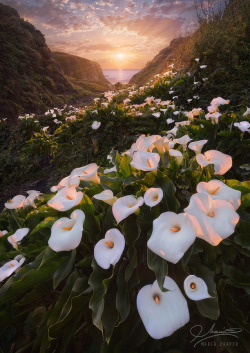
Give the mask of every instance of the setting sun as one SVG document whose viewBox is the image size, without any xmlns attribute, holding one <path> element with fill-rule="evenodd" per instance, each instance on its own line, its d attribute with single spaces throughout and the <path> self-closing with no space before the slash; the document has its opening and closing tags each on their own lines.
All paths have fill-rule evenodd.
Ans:
<svg viewBox="0 0 250 353">
<path fill-rule="evenodd" d="M 117 57 L 120 59 L 124 58 L 124 54 L 123 53 L 119 53 L 118 52 Z"/>
</svg>

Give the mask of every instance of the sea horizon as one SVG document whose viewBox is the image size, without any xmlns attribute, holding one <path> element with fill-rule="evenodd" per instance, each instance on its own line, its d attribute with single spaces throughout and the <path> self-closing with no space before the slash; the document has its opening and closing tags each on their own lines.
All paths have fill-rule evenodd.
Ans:
<svg viewBox="0 0 250 353">
<path fill-rule="evenodd" d="M 133 76 L 141 70 L 142 69 L 104 69 L 102 70 L 105 77 L 111 84 L 114 84 L 118 82 L 124 84 L 128 83 Z"/>
</svg>

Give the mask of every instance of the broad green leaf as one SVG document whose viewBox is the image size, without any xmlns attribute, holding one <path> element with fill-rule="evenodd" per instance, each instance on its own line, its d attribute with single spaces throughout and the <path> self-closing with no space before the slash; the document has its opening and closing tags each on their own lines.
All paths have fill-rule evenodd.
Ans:
<svg viewBox="0 0 250 353">
<path fill-rule="evenodd" d="M 31 235 L 35 234 L 35 233 L 40 231 L 42 229 L 47 228 L 51 228 L 55 222 L 58 218 L 59 217 L 47 217 L 35 227 L 30 234 Z"/>
<path fill-rule="evenodd" d="M 76 254 L 76 249 L 73 249 L 70 253 L 68 259 L 58 268 L 54 274 L 53 279 L 53 288 L 56 289 L 61 282 L 67 277 L 72 269 L 73 265 L 74 266 Z"/>
<path fill-rule="evenodd" d="M 159 286 L 162 291 L 164 292 L 169 291 L 163 287 L 164 281 L 168 273 L 168 265 L 166 260 L 153 253 L 150 249 L 147 249 L 147 259 L 148 267 L 155 272 L 156 278 Z"/>
</svg>

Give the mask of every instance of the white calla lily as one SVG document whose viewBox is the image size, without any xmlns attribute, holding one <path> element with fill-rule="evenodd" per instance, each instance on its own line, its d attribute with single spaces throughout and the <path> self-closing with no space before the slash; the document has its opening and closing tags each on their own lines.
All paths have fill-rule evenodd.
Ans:
<svg viewBox="0 0 250 353">
<path fill-rule="evenodd" d="M 97 171 L 99 167 L 96 163 L 92 163 L 83 167 L 77 168 L 74 169 L 71 173 L 69 182 L 76 176 L 80 177 L 80 180 L 89 181 L 93 182 L 94 183 L 100 183 L 100 180 L 97 174 Z"/>
<path fill-rule="evenodd" d="M 169 155 L 174 158 L 175 158 L 178 164 L 182 164 L 181 163 L 183 159 L 183 155 L 180 151 L 173 149 L 169 149 Z"/>
<path fill-rule="evenodd" d="M 114 196 L 112 191 L 110 190 L 104 190 L 103 192 L 96 194 L 93 196 L 95 199 L 100 200 L 112 206 L 117 200 L 117 197 Z"/>
<path fill-rule="evenodd" d="M 156 254 L 161 257 L 170 262 L 175 264 L 182 258 L 184 254 L 193 243 L 196 237 L 196 230 L 191 218 L 184 213 L 178 214 L 171 212 L 166 212 L 161 214 L 158 218 L 153 221 L 153 229 L 152 234 L 147 243 L 148 248 Z"/>
<path fill-rule="evenodd" d="M 198 140 L 200 141 L 195 141 L 190 143 L 188 146 L 189 149 L 193 150 L 196 154 L 200 154 L 203 147 L 208 141 L 209 140 Z"/>
<path fill-rule="evenodd" d="M 114 167 L 110 168 L 104 170 L 104 174 L 112 173 L 113 172 L 117 172 L 117 169 L 115 165 Z"/>
<path fill-rule="evenodd" d="M 101 124 L 101 122 L 95 121 L 92 123 L 92 127 L 91 125 L 92 129 L 94 129 L 95 130 L 99 128 Z"/>
<path fill-rule="evenodd" d="M 218 180 L 212 180 L 208 182 L 200 182 L 197 186 L 196 191 L 197 189 L 197 193 L 205 193 L 207 194 L 215 200 L 218 199 L 224 200 L 230 202 L 236 211 L 239 207 L 241 203 L 241 192 L 238 190 L 232 189 L 222 182 Z"/>
<path fill-rule="evenodd" d="M 176 143 L 181 144 L 183 148 L 183 150 L 186 150 L 186 147 L 189 142 L 193 140 L 187 135 L 185 135 L 178 139 L 176 139 L 172 140 Z"/>
<path fill-rule="evenodd" d="M 217 106 L 217 107 L 221 105 L 229 104 L 230 102 L 230 100 L 226 100 L 220 97 L 216 97 L 218 98 L 214 98 L 211 102 L 211 104 L 210 102 L 211 106 Z"/>
<path fill-rule="evenodd" d="M 184 211 L 188 214 L 193 216 L 193 222 L 196 228 L 196 235 L 200 238 L 206 241 L 212 245 L 216 246 L 224 239 L 230 236 L 234 231 L 234 229 L 239 220 L 239 215 L 235 211 L 232 205 L 227 201 L 219 199 L 215 200 L 207 194 L 203 193 L 198 193 L 191 196 L 190 202 L 188 207 Z"/>
<path fill-rule="evenodd" d="M 3 230 L 1 231 L 0 232 L 0 237 L 1 237 L 7 234 L 9 232 L 7 230 Z"/>
<path fill-rule="evenodd" d="M 12 235 L 7 238 L 8 241 L 16 250 L 21 240 L 28 234 L 29 230 L 29 228 L 20 228 Z"/>
<path fill-rule="evenodd" d="M 197 277 L 194 275 L 189 275 L 184 281 L 184 290 L 188 298 L 192 300 L 197 301 L 209 298 L 211 297 L 208 293 L 208 289 L 206 284 L 204 280 L 201 278 Z"/>
<path fill-rule="evenodd" d="M 203 154 L 199 154 L 196 156 L 196 160 L 198 164 L 202 167 L 206 167 L 210 164 L 214 164 L 214 168 L 215 174 L 222 175 L 226 173 L 232 166 L 232 157 L 216 150 L 208 150 L 210 151 L 207 151 Z"/>
<path fill-rule="evenodd" d="M 117 222 L 118 223 L 125 219 L 126 218 L 130 215 L 136 212 L 140 206 L 144 203 L 144 201 L 143 197 L 139 197 L 137 200 L 133 195 L 128 195 L 120 198 L 113 204 L 112 209 L 113 214 Z"/>
<path fill-rule="evenodd" d="M 144 151 L 148 151 L 148 150 L 154 142 L 161 138 L 161 136 L 159 135 L 153 135 L 145 137 L 144 135 L 141 135 L 131 147 L 134 151 L 138 151 L 142 150 Z"/>
<path fill-rule="evenodd" d="M 31 190 L 27 191 L 27 192 L 29 196 L 26 198 L 25 202 L 25 206 L 32 206 L 32 207 L 36 208 L 36 206 L 34 202 L 37 197 L 41 194 L 39 191 L 34 190 Z"/>
<path fill-rule="evenodd" d="M 22 195 L 18 195 L 16 196 L 7 202 L 5 203 L 5 207 L 9 209 L 13 209 L 22 208 L 25 204 L 26 197 Z"/>
<path fill-rule="evenodd" d="M 154 171 L 158 168 L 159 160 L 160 162 L 160 157 L 158 153 L 152 153 L 141 150 L 139 151 L 134 153 L 133 158 L 130 165 L 139 170 L 148 171 Z"/>
<path fill-rule="evenodd" d="M 1 267 L 0 268 L 0 282 L 1 282 L 6 278 L 8 277 L 14 272 L 24 263 L 25 259 L 22 255 L 17 255 L 13 260 L 9 261 L 6 263 Z"/>
<path fill-rule="evenodd" d="M 108 269 L 111 265 L 115 265 L 120 259 L 125 247 L 125 240 L 123 234 L 117 229 L 113 228 L 113 229 L 108 230 L 105 235 L 105 238 L 100 240 L 95 246 L 94 251 L 94 257 L 99 266 L 103 268 L 104 269 Z"/>
<path fill-rule="evenodd" d="M 60 190 L 59 190 L 55 196 L 48 201 L 48 205 L 53 208 L 59 211 L 64 211 L 68 210 L 77 205 L 81 202 L 83 195 L 83 194 L 80 190 L 78 193 L 74 187 L 65 187 Z"/>
<path fill-rule="evenodd" d="M 212 124 L 218 124 L 219 120 L 219 119 L 222 114 L 218 112 L 213 112 L 215 113 L 209 113 L 205 115 L 206 120 L 210 120 L 211 119 Z"/>
<path fill-rule="evenodd" d="M 137 309 L 145 328 L 150 336 L 155 339 L 161 339 L 170 336 L 177 330 L 186 324 L 190 319 L 187 302 L 174 280 L 167 276 L 166 276 L 163 287 L 169 291 L 163 292 L 161 291 L 156 280 L 152 285 L 145 285 L 137 295 Z"/>
<path fill-rule="evenodd" d="M 64 251 L 69 251 L 76 248 L 80 243 L 82 238 L 83 228 L 83 224 L 85 219 L 85 215 L 83 211 L 79 210 L 74 210 L 71 214 L 70 218 L 65 217 L 61 218 L 54 223 L 51 229 L 51 235 L 48 244 L 51 249 L 57 252 Z"/>
<path fill-rule="evenodd" d="M 144 195 L 144 201 L 147 206 L 152 207 L 156 206 L 159 202 L 160 203 L 163 198 L 163 192 L 161 188 L 151 188 L 147 190 Z"/>
<path fill-rule="evenodd" d="M 235 124 L 234 122 L 234 126 L 241 130 L 243 132 L 250 132 L 250 123 L 247 121 L 241 121 L 240 123 L 236 122 Z"/>
<path fill-rule="evenodd" d="M 243 116 L 247 116 L 250 115 L 250 109 L 248 106 L 246 112 L 244 112 Z"/>
<path fill-rule="evenodd" d="M 69 176 L 68 176 L 62 179 L 58 184 L 59 185 L 53 186 L 50 188 L 51 192 L 55 192 L 58 191 L 64 187 L 72 187 L 77 188 L 79 186 L 80 182 L 80 177 L 79 177 L 76 175 L 71 177 Z"/>
<path fill-rule="evenodd" d="M 161 137 L 161 138 L 156 140 L 151 146 L 150 150 L 153 150 L 151 149 L 156 148 L 158 153 L 161 154 L 163 154 L 170 149 L 174 147 L 175 143 L 175 142 L 171 140 L 166 137 Z"/>
</svg>

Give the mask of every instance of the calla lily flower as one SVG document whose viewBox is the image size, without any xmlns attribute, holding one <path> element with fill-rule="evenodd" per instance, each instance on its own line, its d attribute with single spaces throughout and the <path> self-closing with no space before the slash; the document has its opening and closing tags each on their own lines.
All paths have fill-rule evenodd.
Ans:
<svg viewBox="0 0 250 353">
<path fill-rule="evenodd" d="M 97 174 L 97 171 L 99 167 L 96 163 L 92 163 L 83 167 L 77 168 L 74 169 L 71 173 L 69 182 L 71 182 L 73 177 L 77 176 L 81 178 L 79 179 L 86 181 L 90 181 L 94 183 L 100 183 L 100 180 Z"/>
<path fill-rule="evenodd" d="M 219 199 L 215 200 L 207 194 L 203 193 L 198 193 L 191 196 L 190 202 L 188 207 L 184 211 L 189 215 L 193 216 L 192 220 L 196 228 L 196 235 L 200 238 L 206 241 L 212 245 L 216 246 L 224 239 L 230 236 L 234 231 L 234 229 L 239 220 L 239 215 L 235 211 L 232 205 L 227 201 Z"/>
<path fill-rule="evenodd" d="M 16 250 L 21 240 L 28 234 L 29 230 L 29 228 L 20 228 L 12 235 L 7 238 L 8 241 Z"/>
<path fill-rule="evenodd" d="M 173 149 L 169 149 L 169 154 L 170 156 L 175 158 L 178 164 L 181 164 L 183 157 L 182 153 L 180 151 Z"/>
<path fill-rule="evenodd" d="M 3 230 L 1 231 L 0 232 L 0 237 L 1 237 L 7 234 L 9 232 L 7 230 Z"/>
<path fill-rule="evenodd" d="M 118 223 L 125 219 L 126 218 L 130 215 L 136 212 L 140 206 L 144 203 L 144 201 L 143 197 L 139 197 L 137 200 L 133 195 L 128 195 L 120 198 L 113 204 L 112 209 L 113 214 L 117 222 Z"/>
<path fill-rule="evenodd" d="M 100 193 L 93 196 L 95 199 L 100 200 L 112 206 L 118 199 L 116 199 L 118 198 L 113 196 L 113 192 L 110 190 L 104 190 L 104 191 Z"/>
<path fill-rule="evenodd" d="M 220 97 L 216 97 L 218 98 L 214 98 L 211 102 L 210 104 L 213 106 L 217 106 L 217 107 L 221 105 L 229 104 L 230 102 L 230 100 L 226 100 Z"/>
<path fill-rule="evenodd" d="M 145 328 L 150 336 L 155 339 L 161 339 L 170 336 L 177 330 L 186 324 L 190 319 L 187 302 L 174 280 L 167 276 L 166 276 L 163 287 L 169 291 L 163 292 L 161 291 L 156 280 L 152 285 L 145 285 L 137 295 L 137 309 Z"/>
<path fill-rule="evenodd" d="M 57 186 L 54 186 L 50 188 L 51 192 L 55 192 L 58 191 L 64 187 L 72 187 L 77 188 L 79 186 L 80 182 L 80 176 L 79 178 L 76 174 L 75 176 L 71 176 L 73 177 L 68 176 L 64 178 L 59 182 Z"/>
<path fill-rule="evenodd" d="M 166 137 L 161 137 L 161 138 L 156 140 L 151 146 L 151 151 L 154 147 L 156 148 L 158 153 L 161 154 L 163 154 L 170 149 L 174 147 L 175 144 L 176 143 Z"/>
<path fill-rule="evenodd" d="M 125 247 L 125 240 L 123 234 L 117 229 L 113 228 L 113 229 L 108 230 L 105 235 L 105 238 L 100 240 L 95 246 L 94 251 L 94 257 L 99 266 L 103 268 L 104 269 L 108 269 L 111 265 L 115 265 L 120 259 Z"/>
<path fill-rule="evenodd" d="M 250 109 L 248 106 L 247 109 L 245 113 L 244 112 L 243 116 L 247 116 L 250 115 Z"/>
<path fill-rule="evenodd" d="M 209 164 L 213 164 L 214 168 L 215 174 L 222 175 L 226 173 L 232 166 L 232 157 L 216 150 L 209 150 L 203 154 L 199 154 L 195 157 L 197 162 L 201 167 L 205 167 L 209 165 Z"/>
<path fill-rule="evenodd" d="M 18 195 L 16 196 L 9 201 L 5 203 L 5 207 L 9 209 L 13 209 L 22 208 L 25 204 L 26 197 L 22 195 Z"/>
<path fill-rule="evenodd" d="M 99 128 L 101 124 L 101 122 L 95 121 L 92 123 L 92 127 L 91 125 L 92 129 L 94 129 L 95 130 Z"/>
<path fill-rule="evenodd" d="M 191 142 L 188 146 L 188 148 L 192 150 L 197 154 L 200 154 L 203 147 L 208 141 L 209 140 L 199 140 L 201 141 L 197 141 Z"/>
<path fill-rule="evenodd" d="M 65 217 L 61 218 L 54 223 L 51 229 L 51 235 L 48 244 L 51 249 L 57 252 L 64 251 L 69 251 L 75 249 L 80 244 L 82 237 L 83 228 L 83 224 L 85 219 L 85 215 L 83 211 L 79 210 L 74 210 L 71 214 L 70 218 Z"/>
<path fill-rule="evenodd" d="M 161 257 L 170 262 L 175 264 L 181 259 L 184 254 L 193 243 L 196 237 L 196 230 L 193 224 L 191 219 L 187 215 L 183 213 L 179 214 L 172 212 L 166 212 L 161 214 L 158 218 L 153 221 L 153 229 L 152 234 L 150 238 L 147 243 L 148 248 L 156 254 Z"/>
<path fill-rule="evenodd" d="M 26 192 L 30 195 L 26 198 L 25 202 L 25 206 L 31 206 L 35 208 L 36 208 L 36 206 L 34 202 L 37 197 L 41 194 L 39 191 L 34 190 L 30 190 Z"/>
<path fill-rule="evenodd" d="M 141 151 L 139 150 L 147 151 L 149 151 L 148 150 L 154 142 L 162 138 L 161 137 L 160 135 L 153 135 L 145 137 L 146 136 L 141 135 L 136 141 L 134 145 L 133 143 L 131 147 L 134 151 Z"/>
<path fill-rule="evenodd" d="M 191 141 L 193 140 L 187 135 L 184 136 L 178 139 L 174 139 L 173 141 L 177 143 L 182 145 L 184 151 L 186 148 L 187 144 Z"/>
<path fill-rule="evenodd" d="M 60 190 L 57 193 L 53 198 L 48 201 L 48 205 L 53 208 L 59 211 L 64 211 L 68 210 L 77 205 L 81 202 L 83 195 L 83 194 L 80 190 L 78 193 L 74 187 L 65 187 Z"/>
<path fill-rule="evenodd" d="M 215 200 L 219 199 L 224 200 L 230 202 L 234 209 L 237 210 L 239 207 L 241 203 L 241 192 L 238 190 L 233 189 L 229 187 L 222 182 L 218 180 L 212 180 L 208 182 L 201 182 L 197 185 L 197 189 L 196 189 L 198 193 L 203 193 L 207 194 Z"/>
<path fill-rule="evenodd" d="M 169 119 L 166 119 L 166 123 L 169 124 L 173 123 L 174 122 L 176 121 L 171 118 L 167 118 Z"/>
<path fill-rule="evenodd" d="M 192 300 L 197 301 L 209 298 L 211 297 L 208 293 L 208 289 L 206 284 L 204 280 L 201 278 L 197 277 L 194 275 L 190 275 L 185 279 L 184 284 L 184 290 L 188 298 Z"/>
<path fill-rule="evenodd" d="M 205 115 L 206 120 L 212 119 L 211 120 L 213 125 L 214 124 L 218 124 L 219 119 L 221 115 L 221 113 L 217 112 L 213 112 L 215 113 L 209 113 Z"/>
<path fill-rule="evenodd" d="M 169 136 L 174 135 L 175 137 L 178 129 L 178 127 L 176 126 L 172 129 L 167 131 L 168 135 L 167 136 L 169 139 Z"/>
<path fill-rule="evenodd" d="M 114 167 L 110 168 L 104 170 L 104 174 L 112 173 L 113 172 L 117 172 L 117 169 L 115 165 Z"/>
<path fill-rule="evenodd" d="M 22 255 L 17 255 L 13 260 L 9 261 L 6 263 L 1 267 L 0 268 L 0 282 L 1 282 L 6 278 L 8 277 L 14 272 L 24 263 L 25 259 Z"/>
<path fill-rule="evenodd" d="M 160 112 L 155 112 L 157 113 L 152 113 L 153 116 L 157 118 L 159 118 L 161 114 Z"/>
<path fill-rule="evenodd" d="M 234 126 L 241 130 L 243 132 L 248 131 L 246 132 L 250 132 L 250 123 L 247 121 L 242 121 L 239 123 L 234 123 Z"/>
<path fill-rule="evenodd" d="M 139 170 L 148 171 L 152 171 L 157 169 L 160 159 L 160 157 L 158 153 L 152 153 L 144 151 L 140 150 L 142 151 L 135 152 L 133 158 L 130 165 Z"/>
<path fill-rule="evenodd" d="M 163 197 L 163 192 L 161 188 L 151 188 L 147 190 L 144 195 L 144 201 L 147 206 L 152 207 L 156 206 L 159 202 L 160 203 Z"/>
</svg>

